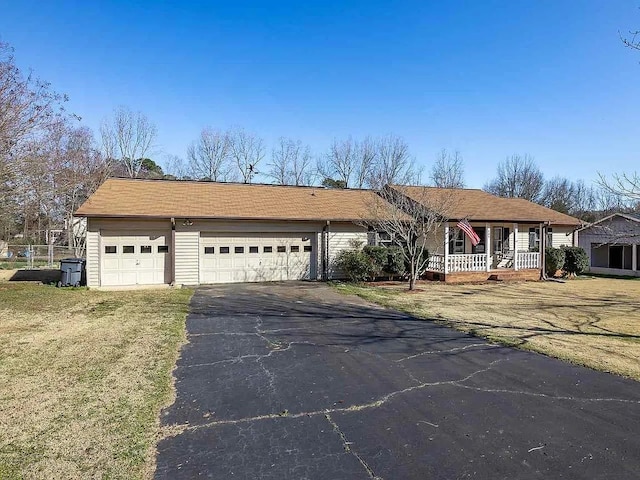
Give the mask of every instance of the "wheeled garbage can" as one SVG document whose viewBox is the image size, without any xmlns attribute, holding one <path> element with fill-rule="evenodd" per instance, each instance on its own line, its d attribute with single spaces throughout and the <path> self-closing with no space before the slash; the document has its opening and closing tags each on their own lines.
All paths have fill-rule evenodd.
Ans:
<svg viewBox="0 0 640 480">
<path fill-rule="evenodd" d="M 85 284 L 85 260 L 81 258 L 68 258 L 61 260 L 61 277 L 58 286 L 80 286 Z"/>
</svg>

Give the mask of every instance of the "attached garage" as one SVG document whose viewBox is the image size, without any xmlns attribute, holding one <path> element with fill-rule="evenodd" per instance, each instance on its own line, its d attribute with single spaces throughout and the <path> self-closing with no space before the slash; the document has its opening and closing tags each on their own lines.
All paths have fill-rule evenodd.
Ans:
<svg viewBox="0 0 640 480">
<path fill-rule="evenodd" d="M 231 233 L 219 233 L 203 232 L 200 237 L 200 283 L 217 283 L 304 280 L 315 278 L 315 268 L 312 269 L 314 248 L 314 233 L 298 234 L 288 233 L 249 233 L 238 236 Z"/>
<path fill-rule="evenodd" d="M 124 179 L 109 179 L 81 206 L 75 215 L 87 217 L 87 283 L 90 287 L 170 284 L 192 285 L 218 283 L 302 280 L 324 280 L 342 277 L 332 264 L 340 251 L 351 247 L 353 241 L 367 243 L 367 230 L 362 224 L 378 197 L 373 191 L 265 185 L 231 184 L 208 182 Z"/>
<path fill-rule="evenodd" d="M 104 286 L 135 285 L 152 285 L 170 283 L 171 277 L 169 250 L 170 231 L 161 231 L 135 234 L 119 231 L 102 231 L 101 236 L 101 249 L 100 284 Z"/>
</svg>

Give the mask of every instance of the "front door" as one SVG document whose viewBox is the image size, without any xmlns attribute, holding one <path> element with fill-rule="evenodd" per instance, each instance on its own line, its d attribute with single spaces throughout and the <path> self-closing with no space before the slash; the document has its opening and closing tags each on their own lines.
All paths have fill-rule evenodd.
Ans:
<svg viewBox="0 0 640 480">
<path fill-rule="evenodd" d="M 503 254 L 509 252 L 509 241 L 510 229 L 507 227 L 494 227 L 493 234 L 493 254 Z"/>
</svg>

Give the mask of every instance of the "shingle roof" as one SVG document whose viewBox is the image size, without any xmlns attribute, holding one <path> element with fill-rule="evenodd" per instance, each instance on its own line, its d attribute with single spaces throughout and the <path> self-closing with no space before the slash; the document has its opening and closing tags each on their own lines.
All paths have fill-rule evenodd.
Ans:
<svg viewBox="0 0 640 480">
<path fill-rule="evenodd" d="M 214 218 L 227 219 L 312 220 L 354 221 L 366 219 L 370 214 L 376 194 L 370 190 L 331 189 L 308 187 L 239 184 L 210 182 L 126 179 L 108 179 L 76 212 L 77 216 L 100 217 Z"/>
<path fill-rule="evenodd" d="M 436 202 L 446 209 L 448 218 L 456 220 L 466 218 L 471 221 L 486 221 L 548 222 L 557 225 L 582 225 L 581 220 L 520 198 L 504 198 L 495 196 L 482 190 L 474 189 L 447 189 L 431 187 L 407 186 L 393 186 L 392 188 L 403 193 L 410 198 L 418 202 Z"/>
</svg>

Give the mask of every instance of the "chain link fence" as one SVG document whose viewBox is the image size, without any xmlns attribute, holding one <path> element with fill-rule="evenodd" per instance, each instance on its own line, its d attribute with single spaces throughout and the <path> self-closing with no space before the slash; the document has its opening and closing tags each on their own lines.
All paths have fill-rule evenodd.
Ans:
<svg viewBox="0 0 640 480">
<path fill-rule="evenodd" d="M 0 269 L 35 269 L 39 268 L 56 269 L 60 269 L 60 260 L 62 259 L 76 256 L 73 248 L 66 246 L 42 245 L 9 245 L 5 244 L 0 246 Z"/>
</svg>

